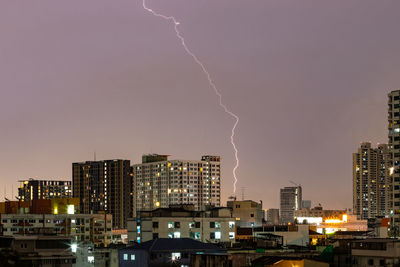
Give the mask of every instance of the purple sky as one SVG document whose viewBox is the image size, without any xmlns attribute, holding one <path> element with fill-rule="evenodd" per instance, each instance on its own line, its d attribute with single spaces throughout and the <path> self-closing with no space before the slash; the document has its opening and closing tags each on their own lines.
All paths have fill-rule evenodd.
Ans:
<svg viewBox="0 0 400 267">
<path fill-rule="evenodd" d="M 279 187 L 290 186 L 289 179 L 302 184 L 304 198 L 328 208 L 343 208 L 352 206 L 352 155 L 361 141 L 387 142 L 386 95 L 390 90 L 400 88 L 400 15 L 400 1 L 348 0 L 323 1 L 188 0 L 148 1 L 148 5 L 159 12 L 176 16 L 181 23 L 180 28 L 189 46 L 208 67 L 228 106 L 241 118 L 236 138 L 240 154 L 238 193 L 246 186 L 245 197 L 264 201 L 264 208 L 279 207 Z M 10 198 L 12 187 L 16 193 L 17 180 L 35 176 L 46 178 L 71 177 L 71 162 L 93 160 L 93 150 L 97 151 L 97 159 L 125 158 L 137 163 L 143 153 L 165 153 L 181 159 L 200 159 L 202 154 L 215 154 L 223 156 L 223 201 L 233 192 L 231 170 L 234 164 L 233 150 L 228 139 L 234 120 L 222 111 L 201 70 L 185 52 L 176 38 L 171 24 L 144 11 L 140 1 L 71 0 L 67 1 L 39 0 L 27 1 L 1 1 L 0 6 L 0 171 L 0 179 Z"/>
</svg>

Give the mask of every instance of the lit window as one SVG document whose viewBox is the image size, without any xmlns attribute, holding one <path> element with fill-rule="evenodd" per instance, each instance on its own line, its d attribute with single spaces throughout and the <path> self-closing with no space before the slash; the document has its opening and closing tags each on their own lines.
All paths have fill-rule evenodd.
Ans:
<svg viewBox="0 0 400 267">
<path fill-rule="evenodd" d="M 128 254 L 123 254 L 123 258 L 124 260 L 128 260 Z"/>
<path fill-rule="evenodd" d="M 215 239 L 221 239 L 221 233 L 222 232 L 219 231 L 215 232 Z"/>
<path fill-rule="evenodd" d="M 174 232 L 173 238 L 180 238 L 181 234 L 180 232 Z"/>
<path fill-rule="evenodd" d="M 235 222 L 234 221 L 230 221 L 229 224 L 229 228 L 234 228 L 235 226 Z"/>
<path fill-rule="evenodd" d="M 229 232 L 229 239 L 234 239 L 235 237 L 235 232 Z"/>
<path fill-rule="evenodd" d="M 181 253 L 177 252 L 179 253 L 171 253 L 171 257 L 172 261 L 180 260 L 181 257 Z"/>
<path fill-rule="evenodd" d="M 131 254 L 131 261 L 134 261 L 135 259 L 135 255 L 133 254 Z"/>
<path fill-rule="evenodd" d="M 94 263 L 94 256 L 88 256 L 88 263 Z"/>
</svg>

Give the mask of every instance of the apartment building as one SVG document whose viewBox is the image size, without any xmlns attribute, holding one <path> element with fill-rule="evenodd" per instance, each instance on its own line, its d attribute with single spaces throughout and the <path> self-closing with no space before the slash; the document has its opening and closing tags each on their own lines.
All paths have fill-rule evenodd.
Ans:
<svg viewBox="0 0 400 267">
<path fill-rule="evenodd" d="M 133 218 L 128 220 L 128 242 L 143 242 L 157 238 L 191 238 L 202 242 L 217 243 L 222 242 L 227 243 L 235 240 L 235 228 L 236 224 L 229 208 L 214 208 L 203 211 L 195 211 L 193 206 L 187 208 L 180 206 L 181 207 L 161 208 L 151 211 L 146 211 L 138 212 L 138 218 Z"/>
<path fill-rule="evenodd" d="M 126 228 L 126 222 L 127 218 L 132 217 L 133 206 L 132 201 L 133 194 L 131 194 L 132 186 L 132 179 L 130 171 L 130 160 L 125 160 L 118 159 L 114 160 L 90 161 L 72 164 L 73 172 L 73 196 L 80 199 L 80 213 L 85 214 L 91 214 L 104 213 L 112 214 L 113 218 L 113 227 L 117 229 L 122 229 Z"/>
<path fill-rule="evenodd" d="M 390 168 L 390 155 L 388 145 L 384 144 L 379 144 L 377 148 L 373 148 L 369 142 L 362 142 L 356 153 L 353 153 L 353 213 L 357 215 L 359 219 L 371 219 L 376 217 L 389 215 L 390 211 L 391 195 Z"/>
<path fill-rule="evenodd" d="M 219 156 L 202 156 L 201 161 L 191 160 L 169 160 L 167 155 L 150 154 L 152 155 L 143 155 L 142 163 L 133 165 L 132 170 L 134 179 L 135 201 L 136 199 L 135 211 L 151 210 L 158 208 L 167 208 L 171 205 L 193 204 L 196 210 L 200 210 L 202 207 L 209 206 L 219 207 L 221 199 L 220 191 L 221 175 L 221 164 Z"/>
<path fill-rule="evenodd" d="M 262 208 L 262 202 L 258 203 L 254 201 L 250 200 L 243 200 L 241 201 L 237 200 L 232 201 L 228 201 L 226 206 L 232 209 L 232 215 L 236 220 L 238 227 L 258 227 L 262 226 L 264 218 L 264 212 Z"/>
<path fill-rule="evenodd" d="M 112 241 L 112 216 L 108 214 L 107 215 L 101 214 L 0 214 L 2 229 L 2 235 L 5 236 L 30 235 L 45 234 L 51 234 L 59 236 L 71 237 L 72 239 L 80 242 L 87 241 L 93 242 L 95 246 L 108 246 Z"/>
<path fill-rule="evenodd" d="M 72 197 L 72 182 L 65 180 L 40 180 L 31 178 L 26 180 L 19 180 L 20 185 L 18 189 L 18 199 L 24 201 L 34 200 L 39 199 L 64 198 L 68 198 Z"/>
</svg>

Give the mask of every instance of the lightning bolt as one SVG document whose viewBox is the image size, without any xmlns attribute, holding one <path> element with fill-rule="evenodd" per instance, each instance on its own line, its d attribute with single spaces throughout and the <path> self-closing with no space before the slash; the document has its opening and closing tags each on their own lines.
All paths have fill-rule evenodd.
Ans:
<svg viewBox="0 0 400 267">
<path fill-rule="evenodd" d="M 193 59 L 201 68 L 203 72 L 208 80 L 210 86 L 218 97 L 219 101 L 219 106 L 222 107 L 225 112 L 235 119 L 235 122 L 232 128 L 231 133 L 230 139 L 234 152 L 236 162 L 232 172 L 234 179 L 233 187 L 234 194 L 236 191 L 236 184 L 238 180 L 237 177 L 236 172 L 239 166 L 238 150 L 234 140 L 236 128 L 239 122 L 239 117 L 227 108 L 227 106 L 223 103 L 222 99 L 222 95 L 213 81 L 210 74 L 205 66 L 193 52 L 189 48 L 186 44 L 184 37 L 181 34 L 177 26 L 181 24 L 178 22 L 174 16 L 167 16 L 156 12 L 150 8 L 146 7 L 146 0 L 143 0 L 142 4 L 144 9 L 149 12 L 153 15 L 161 18 L 165 20 L 173 22 L 175 32 L 177 37 L 180 41 L 184 49 Z"/>
</svg>

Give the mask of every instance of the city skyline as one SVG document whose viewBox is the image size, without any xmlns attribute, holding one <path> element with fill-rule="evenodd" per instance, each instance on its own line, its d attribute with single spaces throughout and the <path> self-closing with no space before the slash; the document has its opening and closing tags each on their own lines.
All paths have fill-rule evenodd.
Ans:
<svg viewBox="0 0 400 267">
<path fill-rule="evenodd" d="M 95 150 L 99 160 L 126 158 L 133 164 L 140 163 L 142 153 L 172 154 L 171 159 L 194 159 L 201 155 L 221 155 L 221 203 L 225 203 L 232 192 L 234 156 L 229 140 L 232 121 L 220 108 L 201 71 L 183 51 L 170 25 L 151 16 L 141 9 L 141 2 L 122 2 L 118 5 L 104 1 L 56 3 L 43 1 L 45 7 L 25 1 L 20 3 L 0 3 L 0 32 L 3 42 L 0 52 L 0 76 L 1 80 L 0 119 L 3 130 L 0 134 L 0 155 L 1 182 L 16 195 L 18 180 L 36 176 L 41 177 L 72 179 L 71 163 L 92 160 Z M 400 37 L 396 34 L 400 19 L 397 14 L 400 3 L 353 2 L 317 3 L 310 1 L 295 3 L 284 1 L 259 3 L 255 1 L 225 1 L 184 2 L 171 0 L 167 3 L 149 0 L 153 9 L 177 16 L 182 23 L 182 32 L 191 47 L 209 68 L 216 83 L 224 95 L 226 104 L 241 117 L 236 139 L 241 163 L 238 172 L 237 197 L 241 199 L 240 187 L 246 187 L 245 197 L 258 201 L 262 199 L 265 208 L 279 207 L 279 189 L 290 185 L 290 179 L 303 186 L 303 198 L 330 208 L 347 208 L 352 206 L 352 175 L 351 156 L 361 142 L 387 143 L 387 93 L 399 89 Z"/>
</svg>

